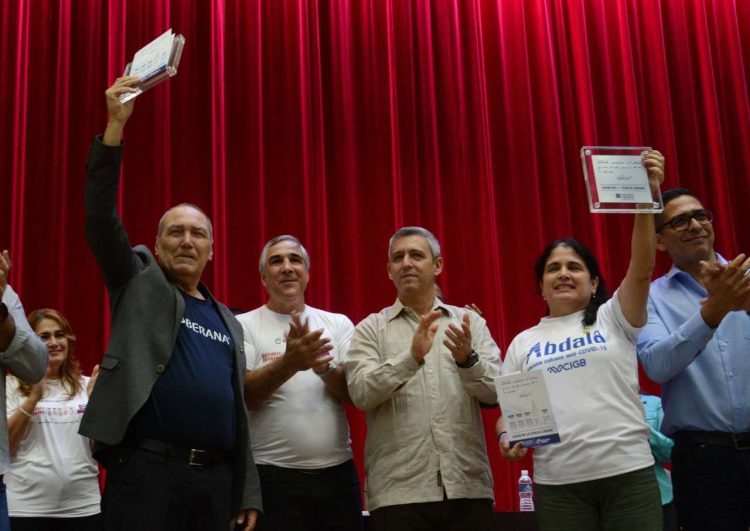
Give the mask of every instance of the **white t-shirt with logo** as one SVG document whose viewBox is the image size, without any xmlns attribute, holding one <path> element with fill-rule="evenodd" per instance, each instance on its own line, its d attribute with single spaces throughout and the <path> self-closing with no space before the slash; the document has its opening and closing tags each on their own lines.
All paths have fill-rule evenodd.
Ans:
<svg viewBox="0 0 750 531">
<path fill-rule="evenodd" d="M 503 374 L 542 370 L 562 442 L 534 449 L 534 465 L 535 481 L 542 484 L 560 485 L 610 477 L 645 468 L 654 463 L 648 443 L 649 430 L 644 418 L 639 397 L 638 367 L 635 347 L 638 329 L 631 326 L 624 316 L 616 293 L 610 300 L 600 307 L 595 324 L 585 331 L 582 323 L 583 311 L 559 318 L 544 317 L 539 324 L 516 336 L 509 347 L 503 366 Z"/>
<path fill-rule="evenodd" d="M 323 380 L 310 369 L 297 373 L 276 390 L 258 409 L 249 411 L 253 457 L 256 463 L 299 469 L 316 469 L 338 465 L 352 458 L 348 425 L 343 406 L 326 389 Z M 263 306 L 237 317 L 243 328 L 247 369 L 256 370 L 284 355 L 291 316 L 274 312 Z M 334 348 L 330 353 L 338 364 L 342 363 L 350 344 L 354 326 L 346 316 L 327 312 L 306 306 L 301 316 L 302 322 L 306 320 L 310 331 L 324 329 L 323 337 L 330 338 Z"/>
<path fill-rule="evenodd" d="M 60 380 L 46 380 L 46 389 L 43 397 L 35 406 L 30 423 L 5 476 L 9 514 L 13 517 L 82 517 L 100 513 L 100 496 L 97 464 L 92 457 L 88 439 L 78 434 L 79 425 L 88 400 L 86 389 L 89 377 L 81 377 L 81 392 L 71 398 Z M 8 416 L 13 415 L 26 398 L 19 391 L 19 380 L 11 375 L 6 377 L 6 400 Z"/>
</svg>

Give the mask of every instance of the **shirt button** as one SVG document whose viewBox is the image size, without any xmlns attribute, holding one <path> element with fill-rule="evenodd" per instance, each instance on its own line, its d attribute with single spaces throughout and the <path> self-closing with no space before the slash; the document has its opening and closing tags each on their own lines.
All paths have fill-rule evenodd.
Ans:
<svg viewBox="0 0 750 531">
<path fill-rule="evenodd" d="M 161 363 L 160 363 L 156 365 L 156 372 L 160 374 L 164 372 L 165 368 L 165 365 Z"/>
</svg>

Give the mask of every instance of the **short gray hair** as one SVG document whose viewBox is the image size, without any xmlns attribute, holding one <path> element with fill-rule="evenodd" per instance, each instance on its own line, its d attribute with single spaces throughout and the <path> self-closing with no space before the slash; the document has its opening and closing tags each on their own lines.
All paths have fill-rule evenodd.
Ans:
<svg viewBox="0 0 750 531">
<path fill-rule="evenodd" d="M 428 230 L 424 228 L 416 226 L 407 226 L 399 229 L 393 234 L 389 241 L 388 258 L 390 260 L 392 249 L 395 242 L 404 237 L 415 235 L 424 237 L 427 241 L 433 257 L 433 260 L 439 258 L 441 254 L 440 244 L 436 237 Z"/>
<path fill-rule="evenodd" d="M 259 262 L 259 270 L 261 274 L 265 273 L 267 259 L 270 248 L 274 245 L 283 241 L 291 241 L 300 248 L 306 269 L 309 271 L 310 267 L 310 261 L 308 252 L 299 240 L 295 237 L 291 235 L 280 235 L 268 241 L 261 252 Z"/>
</svg>

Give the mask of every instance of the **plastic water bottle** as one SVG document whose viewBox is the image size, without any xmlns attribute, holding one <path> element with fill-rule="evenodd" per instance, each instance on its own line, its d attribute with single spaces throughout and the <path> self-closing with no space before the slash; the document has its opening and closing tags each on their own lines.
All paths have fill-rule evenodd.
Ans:
<svg viewBox="0 0 750 531">
<path fill-rule="evenodd" d="M 521 475 L 518 481 L 518 486 L 520 505 L 520 511 L 525 512 L 534 511 L 533 492 L 533 483 L 531 478 L 529 475 L 528 470 L 522 470 Z"/>
</svg>

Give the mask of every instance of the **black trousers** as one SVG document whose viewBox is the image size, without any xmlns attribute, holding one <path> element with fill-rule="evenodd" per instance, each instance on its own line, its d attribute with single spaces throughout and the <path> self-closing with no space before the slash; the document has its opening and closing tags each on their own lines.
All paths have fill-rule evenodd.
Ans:
<svg viewBox="0 0 750 531">
<path fill-rule="evenodd" d="M 494 525 L 493 502 L 489 499 L 446 499 L 438 502 L 412 503 L 382 507 L 375 510 L 371 513 L 371 530 L 377 531 L 495 531 Z"/>
<path fill-rule="evenodd" d="M 101 513 L 92 516 L 82 517 L 60 518 L 28 517 L 10 517 L 11 531 L 100 531 L 103 529 Z"/>
<path fill-rule="evenodd" d="M 680 523 L 684 531 L 747 531 L 750 524 L 750 450 L 740 450 L 727 446 L 709 446 L 696 443 L 682 442 L 675 436 L 675 446 L 672 451 L 672 479 L 674 491 L 674 499 Z"/>
<path fill-rule="evenodd" d="M 257 527 L 257 531 L 358 531 L 362 529 L 361 496 L 357 472 L 352 460 L 339 465 L 315 471 L 306 471 L 267 465 L 257 465 L 262 491 L 264 510 Z"/>
<path fill-rule="evenodd" d="M 227 531 L 234 516 L 231 512 L 231 499 L 232 471 L 229 463 L 221 463 L 201 468 L 192 467 L 188 463 L 169 458 L 143 449 L 127 448 L 116 448 L 108 461 L 106 482 L 102 500 L 102 510 L 106 530 L 110 531 Z"/>
</svg>

